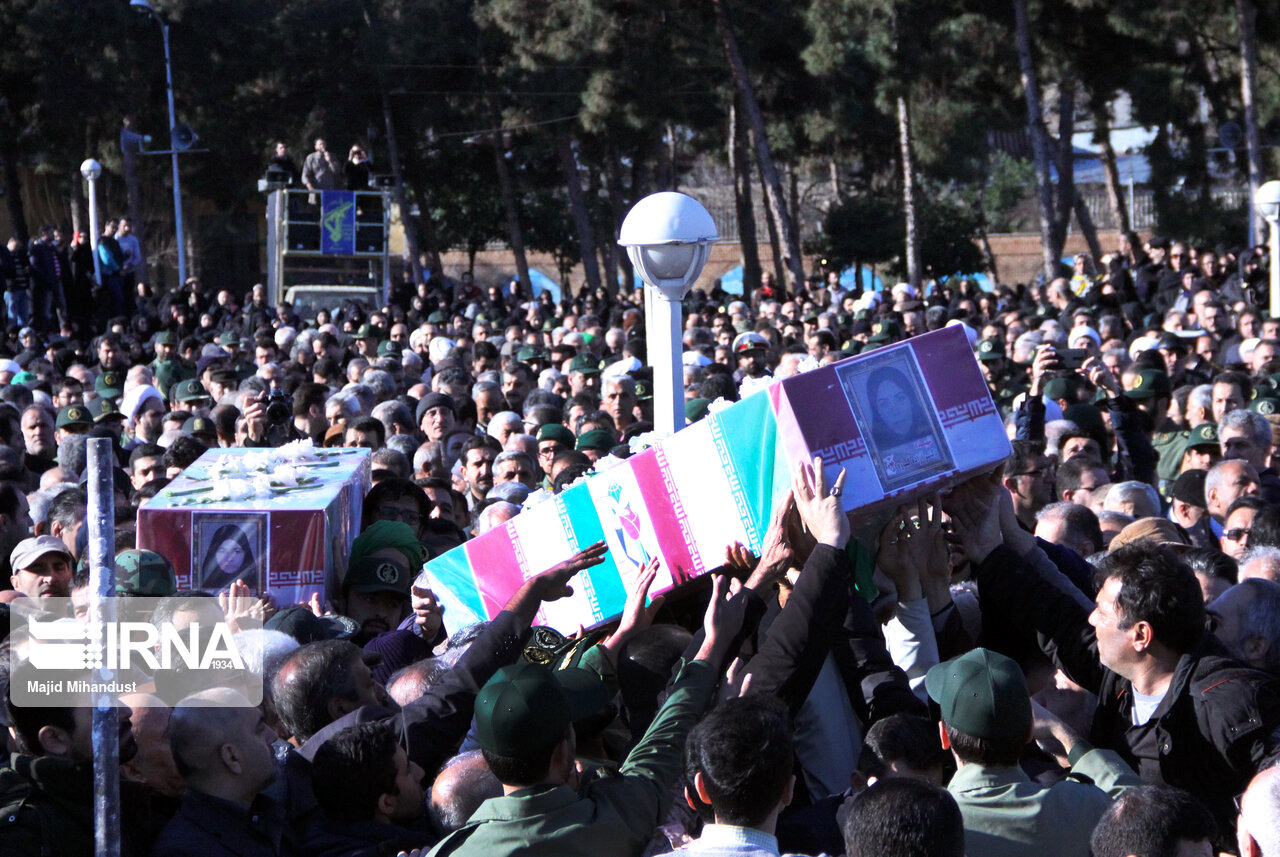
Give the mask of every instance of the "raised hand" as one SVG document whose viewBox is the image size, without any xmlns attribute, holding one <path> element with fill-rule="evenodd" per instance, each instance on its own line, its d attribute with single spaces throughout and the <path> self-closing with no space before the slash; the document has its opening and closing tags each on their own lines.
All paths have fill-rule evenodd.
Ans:
<svg viewBox="0 0 1280 857">
<path fill-rule="evenodd" d="M 712 593 L 704 618 L 705 639 L 695 659 L 707 659 L 718 666 L 722 665 L 734 640 L 742 628 L 746 615 L 746 600 L 731 598 L 742 587 L 724 575 L 714 575 Z"/>
<path fill-rule="evenodd" d="M 608 549 L 607 544 L 602 540 L 591 545 L 545 571 L 528 579 L 511 598 L 506 606 L 507 610 L 517 613 L 532 623 L 541 604 L 571 596 L 574 592 L 569 582 L 575 575 L 586 569 L 603 563 Z"/>
<path fill-rule="evenodd" d="M 850 537 L 850 527 L 848 518 L 842 507 L 840 497 L 848 473 L 842 467 L 833 485 L 828 488 L 821 457 L 815 457 L 812 464 L 802 462 L 793 480 L 793 497 L 802 520 L 818 542 L 840 549 L 844 548 Z"/>
<path fill-rule="evenodd" d="M 918 599 L 922 596 L 924 575 L 938 573 L 939 567 L 944 573 L 948 566 L 946 543 L 943 537 L 942 512 L 938 498 L 935 494 L 928 503 L 923 497 L 917 501 L 916 518 L 914 523 L 906 506 L 901 507 L 881 533 L 877 564 L 894 581 L 899 600 L 904 602 Z"/>
<path fill-rule="evenodd" d="M 618 627 L 602 645 L 614 657 L 628 639 L 651 625 L 658 611 L 664 603 L 664 596 L 658 594 L 649 602 L 648 593 L 657 575 L 660 559 L 654 558 L 643 570 L 635 588 L 628 596 Z"/>
</svg>

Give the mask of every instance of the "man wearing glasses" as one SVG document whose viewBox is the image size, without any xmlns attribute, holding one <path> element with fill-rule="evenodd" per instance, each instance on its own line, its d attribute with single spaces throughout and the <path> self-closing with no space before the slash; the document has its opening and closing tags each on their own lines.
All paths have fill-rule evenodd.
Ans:
<svg viewBox="0 0 1280 857">
<path fill-rule="evenodd" d="M 1012 496 L 1014 509 L 1019 522 L 1030 532 L 1034 532 L 1037 513 L 1053 500 L 1054 473 L 1052 460 L 1044 454 L 1044 445 L 1021 440 L 1012 442 L 1013 452 L 1006 464 L 1003 484 Z"/>
</svg>

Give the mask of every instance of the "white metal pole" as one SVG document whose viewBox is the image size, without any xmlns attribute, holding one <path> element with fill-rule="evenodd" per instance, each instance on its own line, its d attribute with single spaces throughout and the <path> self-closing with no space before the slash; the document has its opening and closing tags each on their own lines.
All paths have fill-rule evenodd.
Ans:
<svg viewBox="0 0 1280 857">
<path fill-rule="evenodd" d="M 96 192 L 96 178 L 88 178 L 88 192 L 90 242 L 92 251 L 95 282 L 100 286 L 102 285 L 101 263 L 98 254 L 99 235 L 98 212 Z"/>
<path fill-rule="evenodd" d="M 654 372 L 654 427 L 659 433 L 676 432 L 685 427 L 682 351 L 682 306 L 680 302 L 671 300 L 652 286 L 645 286 L 649 296 L 647 302 L 648 356 Z"/>
<path fill-rule="evenodd" d="M 186 253 L 180 185 L 178 153 L 175 139 L 176 119 L 170 52 L 170 28 L 166 22 L 160 20 L 163 36 L 170 131 L 170 142 L 175 219 L 175 226 L 178 256 L 178 288 L 185 284 L 187 277 Z"/>
<path fill-rule="evenodd" d="M 1271 319 L 1280 318 L 1280 216 L 1273 215 L 1267 218 L 1269 226 L 1270 273 L 1270 315 Z"/>
</svg>

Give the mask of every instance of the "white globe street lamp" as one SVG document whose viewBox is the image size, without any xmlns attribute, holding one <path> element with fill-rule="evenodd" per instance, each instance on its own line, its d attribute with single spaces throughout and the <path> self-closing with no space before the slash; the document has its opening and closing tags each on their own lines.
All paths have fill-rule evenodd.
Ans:
<svg viewBox="0 0 1280 857">
<path fill-rule="evenodd" d="M 618 243 L 627 249 L 628 257 L 646 284 L 646 337 L 649 362 L 654 371 L 654 425 L 657 432 L 674 432 L 684 427 L 684 398 L 681 353 L 682 314 L 680 304 L 700 274 L 709 256 L 712 243 L 720 240 L 714 221 L 702 205 L 689 196 L 674 192 L 660 192 L 644 198 L 633 207 L 622 223 Z"/>
<path fill-rule="evenodd" d="M 81 164 L 80 169 L 81 174 L 88 183 L 89 229 L 94 268 L 95 280 L 100 287 L 102 283 L 100 259 L 97 252 L 99 236 L 97 200 L 96 195 L 96 183 L 102 172 L 101 164 L 93 159 L 87 159 Z"/>
<path fill-rule="evenodd" d="M 1270 318 L 1280 317 L 1280 181 L 1272 180 L 1261 185 L 1255 193 L 1254 204 L 1257 210 L 1267 221 L 1270 227 L 1268 242 L 1270 253 Z"/>
</svg>

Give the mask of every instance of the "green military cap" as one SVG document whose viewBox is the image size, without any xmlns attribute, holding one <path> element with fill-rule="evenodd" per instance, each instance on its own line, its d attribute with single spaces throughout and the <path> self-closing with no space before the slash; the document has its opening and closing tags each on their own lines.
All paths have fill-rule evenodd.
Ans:
<svg viewBox="0 0 1280 857">
<path fill-rule="evenodd" d="M 223 346 L 240 346 L 240 338 L 237 332 L 231 331 L 227 331 L 220 334 L 217 339 L 218 343 Z"/>
<path fill-rule="evenodd" d="M 651 400 L 653 397 L 653 384 L 652 369 L 648 367 L 644 367 L 629 374 L 634 378 L 635 384 L 635 394 L 638 401 L 643 400 Z"/>
<path fill-rule="evenodd" d="M 355 338 L 362 340 L 377 340 L 379 337 L 379 331 L 370 324 L 364 323 L 358 329 Z"/>
<path fill-rule="evenodd" d="M 101 423 L 111 419 L 124 420 L 125 416 L 119 409 L 114 402 L 109 399 L 100 398 L 90 401 L 86 406 L 95 423 Z"/>
<path fill-rule="evenodd" d="M 699 421 L 706 416 L 711 400 L 706 398 L 695 398 L 685 402 L 685 413 L 686 421 L 690 423 Z"/>
<path fill-rule="evenodd" d="M 976 351 L 978 359 L 985 362 L 998 360 L 1006 357 L 1004 344 L 1002 340 L 995 337 L 991 337 L 980 341 L 977 345 Z"/>
<path fill-rule="evenodd" d="M 412 582 L 408 569 L 402 564 L 389 559 L 366 556 L 358 560 L 350 566 L 343 581 L 342 588 L 344 592 L 355 591 L 364 593 L 381 592 L 389 592 L 403 596 L 408 601 Z"/>
<path fill-rule="evenodd" d="M 1049 398 L 1054 400 L 1065 399 L 1073 399 L 1083 384 L 1083 380 L 1080 376 L 1072 374 L 1053 378 L 1046 382 L 1044 386 L 1044 394 Z"/>
<path fill-rule="evenodd" d="M 541 664 L 521 662 L 499 669 L 477 694 L 474 707 L 474 718 L 477 741 L 484 750 L 504 756 L 514 756 L 553 747 L 562 739 L 573 722 L 585 718 L 599 710 L 608 702 L 609 692 L 600 677 L 590 670 L 575 667 L 553 670 Z"/>
<path fill-rule="evenodd" d="M 176 573 L 170 562 L 158 553 L 148 550 L 126 550 L 117 555 L 115 560 L 116 570 L 116 595 L 155 597 L 170 597 L 177 591 Z"/>
<path fill-rule="evenodd" d="M 1132 386 L 1125 391 L 1127 396 L 1132 399 L 1142 400 L 1156 398 L 1168 398 L 1171 394 L 1171 387 L 1168 377 L 1165 372 L 1159 370 L 1147 369 L 1132 377 Z"/>
<path fill-rule="evenodd" d="M 1280 413 L 1280 400 L 1272 391 L 1267 391 L 1263 395 L 1259 395 L 1252 400 L 1249 406 L 1249 410 L 1264 416 Z"/>
<path fill-rule="evenodd" d="M 194 436 L 201 434 L 216 436 L 216 427 L 212 421 L 205 417 L 191 417 L 184 422 L 182 430 L 186 433 Z"/>
<path fill-rule="evenodd" d="M 926 672 L 925 686 L 929 695 L 939 705 L 943 722 L 969 736 L 992 740 L 1024 740 L 1030 734 L 1032 723 L 1032 708 L 1025 678 L 1017 663 L 1005 656 L 980 647 L 949 661 L 935 665 Z"/>
<path fill-rule="evenodd" d="M 806 323 L 816 324 L 819 321 L 818 314 L 812 311 L 806 315 L 801 320 Z"/>
<path fill-rule="evenodd" d="M 868 341 L 878 343 L 895 341 L 901 338 L 902 334 L 901 326 L 894 320 L 888 318 L 872 323 L 870 340 Z"/>
<path fill-rule="evenodd" d="M 174 335 L 171 331 L 161 331 L 155 335 L 154 344 L 172 346 L 176 345 L 176 339 Z"/>
<path fill-rule="evenodd" d="M 15 374 L 11 379 L 10 384 L 24 386 L 35 383 L 38 379 L 36 375 L 29 371 L 24 370 Z"/>
<path fill-rule="evenodd" d="M 95 381 L 95 391 L 97 395 L 104 398 L 117 399 L 122 395 L 122 380 L 116 371 L 107 371 L 100 375 Z"/>
<path fill-rule="evenodd" d="M 436 324 L 446 324 L 447 322 L 444 312 L 436 311 L 429 314 L 426 320 L 427 323 Z"/>
<path fill-rule="evenodd" d="M 548 333 L 553 332 L 558 323 L 553 319 L 546 319 L 542 326 L 542 331 Z"/>
<path fill-rule="evenodd" d="M 186 402 L 192 402 L 204 400 L 211 400 L 211 396 L 198 379 L 189 379 L 178 383 L 176 387 L 176 397 L 177 401 Z"/>
<path fill-rule="evenodd" d="M 77 427 L 87 430 L 92 423 L 93 418 L 87 406 L 80 404 L 71 404 L 59 410 L 56 421 L 56 428 L 63 429 L 69 429 Z"/>
<path fill-rule="evenodd" d="M 398 356 L 401 349 L 394 341 L 387 340 L 379 343 L 377 350 L 377 357 L 394 356 Z"/>
<path fill-rule="evenodd" d="M 1220 442 L 1216 428 L 1213 423 L 1204 423 L 1193 428 L 1190 432 L 1184 447 L 1184 451 L 1200 447 L 1210 447 L 1216 450 L 1220 448 Z"/>
<path fill-rule="evenodd" d="M 617 440 L 610 431 L 602 429 L 597 429 L 586 432 L 577 438 L 575 447 L 577 451 L 588 450 L 598 451 L 607 453 L 617 444 Z"/>
<path fill-rule="evenodd" d="M 516 353 L 516 361 L 524 363 L 542 359 L 543 355 L 540 349 L 532 346 L 522 346 Z"/>
<path fill-rule="evenodd" d="M 542 426 L 538 429 L 536 438 L 538 442 L 549 440 L 559 442 L 570 448 L 574 447 L 577 441 L 572 432 L 566 427 L 557 423 L 549 423 Z"/>
<path fill-rule="evenodd" d="M 234 369 L 225 368 L 216 370 L 210 374 L 210 381 L 226 385 L 237 385 L 240 379 Z"/>
<path fill-rule="evenodd" d="M 586 374 L 600 374 L 600 368 L 598 359 L 589 354 L 585 353 L 573 358 L 570 367 L 570 371 Z"/>
</svg>

